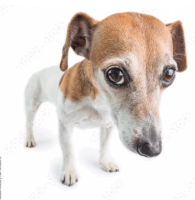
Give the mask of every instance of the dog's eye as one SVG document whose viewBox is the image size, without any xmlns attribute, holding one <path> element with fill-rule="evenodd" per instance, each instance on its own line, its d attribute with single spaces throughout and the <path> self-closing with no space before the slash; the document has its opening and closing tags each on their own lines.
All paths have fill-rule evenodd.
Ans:
<svg viewBox="0 0 195 200">
<path fill-rule="evenodd" d="M 112 87 L 117 88 L 121 88 L 128 87 L 130 86 L 130 82 L 132 82 L 132 80 L 129 75 L 127 71 L 123 66 L 113 65 L 103 70 L 105 78 L 108 84 Z"/>
<path fill-rule="evenodd" d="M 174 68 L 166 68 L 163 73 L 163 79 L 162 83 L 163 81 L 163 86 L 166 87 L 167 87 L 172 84 L 173 81 L 175 77 L 175 73 L 176 69 Z"/>
<path fill-rule="evenodd" d="M 123 70 L 121 70 L 118 68 L 111 68 L 113 69 L 109 69 L 107 72 L 107 76 L 109 80 L 115 84 L 119 85 L 124 83 L 124 75 L 122 71 Z"/>
<path fill-rule="evenodd" d="M 165 77 L 164 75 L 164 79 L 167 83 L 168 82 L 173 79 L 175 72 L 175 70 L 173 69 L 168 69 L 166 72 Z"/>
</svg>

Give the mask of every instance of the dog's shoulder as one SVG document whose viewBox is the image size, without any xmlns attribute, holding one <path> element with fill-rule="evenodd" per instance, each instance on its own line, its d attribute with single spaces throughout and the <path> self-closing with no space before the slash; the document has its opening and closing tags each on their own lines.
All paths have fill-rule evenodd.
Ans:
<svg viewBox="0 0 195 200">
<path fill-rule="evenodd" d="M 72 67 L 67 70 L 66 70 L 61 79 L 59 85 L 60 91 L 62 92 L 65 99 L 68 99 L 72 101 L 79 101 L 85 97 L 89 96 L 92 100 L 95 100 L 98 93 L 98 91 L 96 87 L 94 86 L 93 79 L 91 72 L 92 69 L 89 61 L 85 59 L 85 60 L 76 64 Z"/>
</svg>

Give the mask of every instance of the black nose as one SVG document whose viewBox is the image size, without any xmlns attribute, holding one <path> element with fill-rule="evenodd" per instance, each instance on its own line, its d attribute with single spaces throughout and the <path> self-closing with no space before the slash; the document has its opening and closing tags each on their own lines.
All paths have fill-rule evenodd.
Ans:
<svg viewBox="0 0 195 200">
<path fill-rule="evenodd" d="M 140 155 L 148 157 L 151 157 L 159 155 L 161 152 L 161 142 L 159 142 L 154 145 L 150 145 L 149 143 L 145 142 L 139 142 L 137 145 L 137 151 Z"/>
</svg>

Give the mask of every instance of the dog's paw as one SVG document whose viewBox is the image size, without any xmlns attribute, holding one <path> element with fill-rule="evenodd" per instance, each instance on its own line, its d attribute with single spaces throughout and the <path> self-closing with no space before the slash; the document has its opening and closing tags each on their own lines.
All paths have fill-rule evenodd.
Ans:
<svg viewBox="0 0 195 200">
<path fill-rule="evenodd" d="M 67 169 L 62 171 L 61 176 L 61 182 L 66 185 L 68 186 L 72 186 L 75 182 L 78 182 L 78 177 L 76 172 L 72 167 L 71 169 Z"/>
<path fill-rule="evenodd" d="M 34 138 L 29 138 L 31 139 L 27 139 L 26 142 L 26 147 L 30 147 L 28 148 L 35 147 L 36 146 L 36 142 L 35 142 Z"/>
<path fill-rule="evenodd" d="M 119 169 L 117 165 L 115 163 L 111 162 L 103 162 L 99 163 L 101 164 L 103 170 L 107 172 L 115 172 L 119 171 Z"/>
</svg>

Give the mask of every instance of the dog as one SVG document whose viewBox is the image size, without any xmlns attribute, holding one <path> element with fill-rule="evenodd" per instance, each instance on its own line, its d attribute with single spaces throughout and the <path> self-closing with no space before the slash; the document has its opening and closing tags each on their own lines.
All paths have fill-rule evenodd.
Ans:
<svg viewBox="0 0 195 200">
<path fill-rule="evenodd" d="M 177 72 L 185 71 L 187 67 L 186 51 L 184 33 L 182 23 L 179 21 L 169 24 L 164 24 L 156 18 L 152 16 L 138 13 L 121 13 L 112 15 L 101 21 L 97 21 L 84 13 L 78 13 L 73 17 L 68 26 L 67 34 L 65 43 L 63 50 L 60 66 L 51 67 L 35 73 L 30 79 L 26 87 L 25 94 L 26 126 L 27 131 L 26 140 L 26 147 L 33 147 L 36 145 L 32 130 L 34 117 L 41 103 L 46 101 L 50 101 L 56 105 L 59 122 L 59 137 L 61 146 L 63 153 L 63 163 L 61 175 L 61 179 L 62 183 L 69 186 L 78 181 L 78 177 L 74 165 L 72 149 L 72 133 L 74 127 L 87 128 L 96 127 L 100 127 L 100 164 L 105 172 L 112 172 L 119 171 L 118 166 L 113 162 L 108 153 L 109 138 L 115 124 L 117 127 L 120 139 L 124 145 L 130 150 L 142 156 L 151 157 L 159 155 L 162 149 L 160 117 L 159 116 L 159 104 L 161 95 L 165 89 L 173 83 Z M 75 53 L 84 57 L 83 61 L 76 64 L 72 67 L 68 69 L 68 53 L 70 46 Z"/>
</svg>

